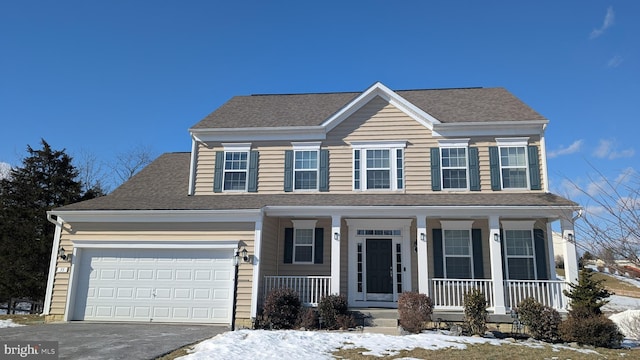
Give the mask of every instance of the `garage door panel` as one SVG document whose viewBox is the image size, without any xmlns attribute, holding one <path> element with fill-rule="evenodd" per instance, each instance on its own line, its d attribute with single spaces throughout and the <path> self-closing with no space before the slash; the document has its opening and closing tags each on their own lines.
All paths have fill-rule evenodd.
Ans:
<svg viewBox="0 0 640 360">
<path fill-rule="evenodd" d="M 230 323 L 233 287 L 233 267 L 231 250 L 177 250 L 143 249 L 139 250 L 123 249 L 85 249 L 81 254 L 79 263 L 76 308 L 73 318 L 79 320 L 122 321 L 191 322 Z"/>
</svg>

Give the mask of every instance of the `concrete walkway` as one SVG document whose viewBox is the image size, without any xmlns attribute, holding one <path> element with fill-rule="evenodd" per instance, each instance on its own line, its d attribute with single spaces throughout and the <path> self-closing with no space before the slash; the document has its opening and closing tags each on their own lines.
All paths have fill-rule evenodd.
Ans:
<svg viewBox="0 0 640 360">
<path fill-rule="evenodd" d="M 59 359 L 139 359 L 143 360 L 154 359 L 181 347 L 207 339 L 227 331 L 229 327 L 223 326 L 157 324 L 108 323 L 70 322 L 7 328 L 0 329 L 0 344 L 4 341 L 59 341 Z"/>
</svg>

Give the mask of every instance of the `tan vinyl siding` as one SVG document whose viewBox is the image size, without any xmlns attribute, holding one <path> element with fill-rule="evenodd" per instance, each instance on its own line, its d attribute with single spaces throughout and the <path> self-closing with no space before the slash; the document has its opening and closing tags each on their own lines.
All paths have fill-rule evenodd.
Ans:
<svg viewBox="0 0 640 360">
<path fill-rule="evenodd" d="M 65 248 L 65 252 L 71 253 L 73 249 L 74 240 L 93 241 L 216 241 L 237 241 L 245 246 L 250 254 L 254 253 L 254 243 L 255 229 L 253 223 L 111 223 L 80 223 L 76 224 L 66 224 L 61 236 L 60 246 Z M 238 280 L 238 288 L 236 314 L 237 319 L 250 319 L 251 293 L 253 278 L 253 266 L 247 263 L 239 265 Z M 50 315 L 63 315 L 65 310 L 70 273 L 55 273 Z M 68 262 L 58 261 L 57 267 L 68 266 Z M 71 232 L 67 229 L 72 228 Z"/>
<path fill-rule="evenodd" d="M 215 150 L 202 144 L 198 144 L 198 153 L 196 165 L 195 182 L 195 195 L 202 195 L 213 194 L 213 184 L 215 164 Z"/>
</svg>

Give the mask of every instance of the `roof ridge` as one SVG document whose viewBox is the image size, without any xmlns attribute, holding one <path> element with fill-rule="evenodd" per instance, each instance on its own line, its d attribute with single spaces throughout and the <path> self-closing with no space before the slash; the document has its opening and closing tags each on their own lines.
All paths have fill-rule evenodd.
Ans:
<svg viewBox="0 0 640 360">
<path fill-rule="evenodd" d="M 305 95 L 318 95 L 341 94 L 352 94 L 361 93 L 364 91 L 333 91 L 329 92 L 315 92 L 293 93 L 262 93 L 247 95 L 256 97 L 263 96 L 282 96 Z M 426 91 L 459 90 L 464 90 L 487 89 L 492 89 L 479 86 L 473 86 L 469 87 L 461 87 L 439 88 L 431 88 L 409 89 L 392 89 L 393 92 L 400 91 L 406 92 L 409 91 Z"/>
</svg>

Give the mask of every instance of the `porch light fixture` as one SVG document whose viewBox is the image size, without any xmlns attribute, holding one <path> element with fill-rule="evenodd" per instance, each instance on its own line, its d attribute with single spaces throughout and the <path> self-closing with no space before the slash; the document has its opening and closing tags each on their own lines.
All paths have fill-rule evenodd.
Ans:
<svg viewBox="0 0 640 360">
<path fill-rule="evenodd" d="M 69 255 L 66 255 L 65 253 L 65 249 L 62 247 L 61 247 L 58 252 L 58 258 L 64 261 L 67 261 L 65 260 L 69 259 Z"/>
<path fill-rule="evenodd" d="M 500 235 L 498 233 L 494 233 L 494 241 L 496 242 L 500 242 Z"/>
<path fill-rule="evenodd" d="M 426 234 L 424 233 L 420 233 L 420 240 L 424 242 L 425 240 L 426 242 Z"/>
<path fill-rule="evenodd" d="M 574 240 L 574 235 L 573 233 L 569 233 L 568 232 L 567 237 L 568 242 L 573 243 L 574 243 L 575 239 Z"/>
<path fill-rule="evenodd" d="M 334 240 L 339 241 L 340 239 L 340 233 L 336 232 L 334 234 Z"/>
</svg>

